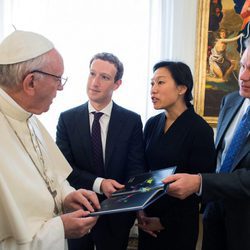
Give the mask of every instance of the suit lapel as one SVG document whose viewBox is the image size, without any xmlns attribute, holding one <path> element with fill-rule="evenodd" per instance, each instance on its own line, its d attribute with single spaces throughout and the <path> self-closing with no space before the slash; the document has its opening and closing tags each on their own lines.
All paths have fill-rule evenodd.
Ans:
<svg viewBox="0 0 250 250">
<path fill-rule="evenodd" d="M 222 142 L 222 138 L 223 138 L 227 130 L 234 118 L 236 114 L 240 108 L 244 100 L 245 99 L 241 97 L 237 97 L 234 102 L 232 101 L 225 109 L 223 114 L 222 115 L 222 122 L 219 127 L 218 132 L 216 139 L 216 147 L 217 151 L 220 150 Z M 249 151 L 250 144 L 249 140 L 250 136 L 248 135 L 247 143 L 246 143 L 240 151 L 240 152 L 235 159 L 231 169 L 231 171 L 236 167 L 241 160 Z"/>
<path fill-rule="evenodd" d="M 83 149 L 84 153 L 83 152 L 83 157 L 91 163 L 92 162 L 91 157 L 92 153 L 91 152 L 91 146 L 90 148 L 91 142 L 90 134 L 89 117 L 88 107 L 87 103 L 85 104 L 84 104 L 82 109 L 77 113 L 75 117 L 76 121 L 75 121 L 77 132 L 78 137 L 76 139 L 78 142 L 79 147 Z"/>
<path fill-rule="evenodd" d="M 216 139 L 215 145 L 217 150 L 220 144 L 221 146 L 222 140 L 223 138 L 234 117 L 242 104 L 242 103 L 244 100 L 242 97 L 235 99 L 235 101 L 230 103 L 223 111 L 222 116 L 222 122 L 219 123 Z"/>
<path fill-rule="evenodd" d="M 113 102 L 113 106 L 109 123 L 107 137 L 106 141 L 105 160 L 105 169 L 107 170 L 109 163 L 110 159 L 112 155 L 113 150 L 118 140 L 120 132 L 122 128 L 124 123 L 123 119 L 124 119 L 122 114 L 119 110 L 119 106 L 114 103 Z"/>
</svg>

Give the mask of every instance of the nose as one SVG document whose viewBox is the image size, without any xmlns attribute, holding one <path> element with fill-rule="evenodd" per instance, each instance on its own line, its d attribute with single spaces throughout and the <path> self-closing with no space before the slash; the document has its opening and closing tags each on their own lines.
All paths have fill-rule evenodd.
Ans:
<svg viewBox="0 0 250 250">
<path fill-rule="evenodd" d="M 57 91 L 62 91 L 64 88 L 64 86 L 60 84 L 59 84 L 57 88 Z"/>
<path fill-rule="evenodd" d="M 91 76 L 93 77 L 89 78 L 88 83 L 89 81 L 89 85 L 94 86 L 98 86 L 99 84 L 99 80 L 98 76 L 93 76 L 95 77 Z"/>
<path fill-rule="evenodd" d="M 158 85 L 154 84 L 152 85 L 151 86 L 151 93 L 156 93 L 157 91 L 157 86 Z"/>
<path fill-rule="evenodd" d="M 99 76 L 95 76 L 92 80 L 92 84 L 95 85 L 95 86 L 100 85 L 100 77 Z"/>
</svg>

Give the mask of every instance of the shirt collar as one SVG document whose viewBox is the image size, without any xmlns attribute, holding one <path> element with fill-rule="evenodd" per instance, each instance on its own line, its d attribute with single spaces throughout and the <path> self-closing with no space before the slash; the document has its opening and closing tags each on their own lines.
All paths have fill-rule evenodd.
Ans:
<svg viewBox="0 0 250 250">
<path fill-rule="evenodd" d="M 250 105 L 250 99 L 249 98 L 245 98 L 244 102 L 243 102 L 241 107 L 239 111 L 242 115 L 243 117 L 243 115 L 246 111 L 247 109 Z"/>
<path fill-rule="evenodd" d="M 250 99 L 248 98 L 246 98 L 245 101 L 247 106 L 249 106 L 250 104 Z"/>
<path fill-rule="evenodd" d="M 92 103 L 88 102 L 88 107 L 89 113 L 96 112 L 101 112 L 108 116 L 111 116 L 111 113 L 113 105 L 113 101 L 110 101 L 110 102 L 106 107 L 99 111 L 95 110 L 95 108 L 90 104 Z"/>
</svg>

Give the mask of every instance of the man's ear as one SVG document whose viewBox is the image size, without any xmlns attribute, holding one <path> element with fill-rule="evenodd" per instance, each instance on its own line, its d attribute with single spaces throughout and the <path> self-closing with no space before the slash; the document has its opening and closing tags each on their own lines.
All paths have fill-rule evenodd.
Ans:
<svg viewBox="0 0 250 250">
<path fill-rule="evenodd" d="M 118 89 L 122 83 L 122 80 L 117 80 L 114 84 L 114 90 Z"/>
<path fill-rule="evenodd" d="M 24 79 L 22 84 L 23 86 L 23 91 L 29 95 L 32 95 L 33 96 L 35 92 L 34 76 L 32 73 L 29 73 Z"/>
</svg>

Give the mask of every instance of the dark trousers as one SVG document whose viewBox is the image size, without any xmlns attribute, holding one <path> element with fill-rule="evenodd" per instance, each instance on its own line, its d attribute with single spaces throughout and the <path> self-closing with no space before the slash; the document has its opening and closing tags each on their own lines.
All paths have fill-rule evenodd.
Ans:
<svg viewBox="0 0 250 250">
<path fill-rule="evenodd" d="M 193 217 L 186 217 L 181 220 L 179 219 L 179 223 L 174 224 L 170 222 L 160 233 L 157 233 L 157 238 L 153 237 L 147 233 L 139 229 L 139 243 L 138 250 L 195 250 L 198 237 L 198 227 L 199 229 L 198 220 L 198 213 L 197 218 Z"/>
<path fill-rule="evenodd" d="M 224 220 L 224 211 L 223 206 L 221 202 L 210 202 L 212 203 L 208 203 L 205 209 L 203 216 L 203 235 L 202 246 L 202 250 L 226 250 L 228 249 L 227 245 L 227 241 L 226 228 Z"/>
</svg>

